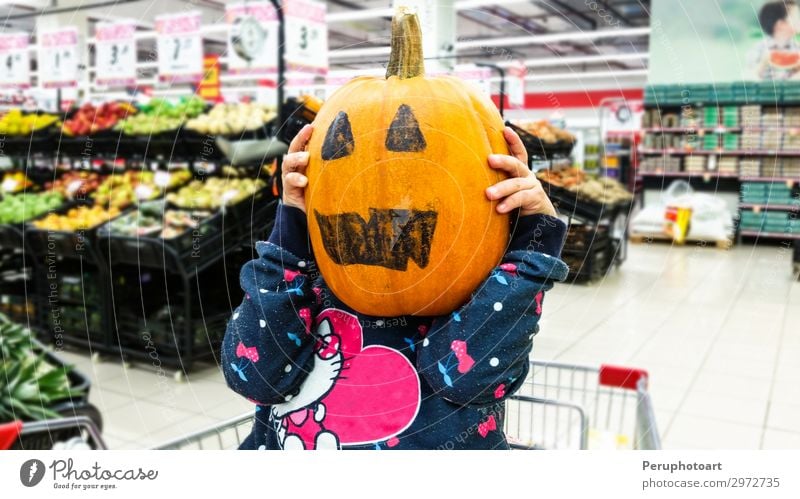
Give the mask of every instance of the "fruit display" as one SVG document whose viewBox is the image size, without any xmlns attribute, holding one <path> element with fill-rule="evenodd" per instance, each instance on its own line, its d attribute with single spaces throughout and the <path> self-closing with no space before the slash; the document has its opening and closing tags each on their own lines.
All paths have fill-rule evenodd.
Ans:
<svg viewBox="0 0 800 499">
<path fill-rule="evenodd" d="M 122 208 L 134 203 L 158 198 L 168 190 L 181 185 L 191 178 L 191 173 L 186 170 L 177 170 L 170 172 L 160 172 L 128 170 L 121 174 L 114 174 L 109 176 L 99 185 L 94 194 L 94 198 L 97 204 Z"/>
<path fill-rule="evenodd" d="M 173 205 L 180 208 L 191 209 L 216 210 L 223 206 L 237 203 L 251 196 L 266 186 L 266 182 L 261 179 L 212 177 L 203 182 L 196 180 L 188 184 L 175 193 L 171 193 L 166 196 L 166 200 Z"/>
<path fill-rule="evenodd" d="M 540 120 L 538 121 L 517 123 L 518 126 L 544 142 L 552 144 L 560 141 L 574 143 L 576 139 L 574 135 L 562 129 L 555 127 L 545 120 Z"/>
<path fill-rule="evenodd" d="M 53 182 L 49 182 L 44 185 L 45 189 L 56 192 L 70 199 L 83 198 L 97 189 L 103 180 L 104 176 L 96 172 L 78 171 L 67 171 Z"/>
<path fill-rule="evenodd" d="M 247 131 L 257 130 L 277 117 L 274 107 L 256 103 L 218 103 L 208 112 L 188 121 L 185 126 L 188 129 L 204 135 L 235 135 Z"/>
<path fill-rule="evenodd" d="M 447 315 L 469 300 L 471 294 L 500 261 L 509 238 L 509 216 L 499 213 L 484 196 L 464 196 L 465 189 L 479 193 L 506 177 L 488 166 L 489 154 L 509 154 L 503 134 L 504 122 L 491 100 L 477 89 L 453 76 L 424 76 L 421 34 L 417 15 L 400 8 L 393 21 L 392 47 L 385 77 L 358 77 L 340 88 L 324 102 L 314 121 L 314 131 L 308 144 L 309 158 L 307 173 L 311 189 L 306 189 L 308 228 L 316 260 L 327 285 L 337 297 L 361 314 L 380 316 L 423 315 Z"/>
<path fill-rule="evenodd" d="M 11 110 L 0 118 L 0 134 L 7 135 L 28 135 L 35 131 L 40 130 L 57 123 L 60 120 L 58 116 L 51 114 L 23 114 L 20 109 L 11 109 Z"/>
<path fill-rule="evenodd" d="M 113 206 L 108 209 L 96 205 L 91 207 L 83 206 L 79 206 L 71 209 L 65 214 L 58 214 L 52 213 L 43 218 L 32 223 L 37 228 L 46 230 L 63 231 L 74 231 L 91 229 L 99 225 L 107 222 L 120 214 L 120 210 Z"/>
<path fill-rule="evenodd" d="M 21 223 L 57 208 L 63 203 L 63 198 L 61 194 L 53 192 L 44 192 L 39 194 L 26 193 L 9 196 L 4 197 L 0 202 L 0 224 L 10 224 Z"/>
<path fill-rule="evenodd" d="M 199 229 L 202 220 L 212 215 L 211 211 L 190 211 L 171 209 L 163 211 L 163 205 L 159 204 L 154 207 L 142 206 L 138 211 L 124 215 L 108 223 L 108 231 L 110 235 L 159 237 L 163 239 L 170 239 L 182 234 L 189 230 Z"/>
<path fill-rule="evenodd" d="M 149 135 L 156 134 L 177 129 L 188 119 L 198 116 L 205 110 L 205 102 L 201 99 L 193 97 L 174 104 L 162 99 L 154 99 L 147 105 L 142 107 L 139 113 L 120 121 L 114 128 L 128 135 Z"/>
<path fill-rule="evenodd" d="M 20 192 L 33 185 L 33 182 L 26 176 L 24 172 L 18 171 L 13 172 L 6 172 L 3 176 L 2 184 L 0 184 L 3 193 L 15 193 Z"/>
<path fill-rule="evenodd" d="M 121 102 L 109 102 L 96 107 L 90 103 L 84 104 L 73 114 L 71 118 L 64 121 L 62 128 L 65 134 L 72 136 L 87 135 L 110 129 L 116 125 L 119 121 L 137 112 L 136 108 L 129 103 Z"/>
<path fill-rule="evenodd" d="M 568 168 L 558 171 L 544 170 L 537 173 L 537 177 L 542 181 L 575 193 L 580 197 L 603 204 L 614 204 L 632 200 L 633 196 L 619 181 L 606 177 L 594 178 L 590 177 L 583 171 L 577 168 Z"/>
</svg>

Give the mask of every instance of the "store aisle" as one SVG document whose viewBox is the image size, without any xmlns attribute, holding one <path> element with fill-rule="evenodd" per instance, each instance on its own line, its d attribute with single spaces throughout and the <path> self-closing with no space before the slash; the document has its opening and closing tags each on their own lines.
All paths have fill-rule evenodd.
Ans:
<svg viewBox="0 0 800 499">
<path fill-rule="evenodd" d="M 592 365 L 607 363 L 646 368 L 651 374 L 651 391 L 664 448 L 797 448 L 800 444 L 800 341 L 800 283 L 789 281 L 790 253 L 778 246 L 737 247 L 730 251 L 654 244 L 631 246 L 628 261 L 602 281 L 589 286 L 559 286 L 547 296 L 541 331 L 534 345 L 534 358 Z M 111 358 L 96 364 L 82 354 L 66 353 L 64 357 L 93 378 L 91 399 L 105 417 L 105 435 L 112 448 L 147 448 L 249 411 L 252 405 L 227 389 L 219 371 L 211 367 L 192 373 L 184 384 L 173 381 L 170 371 L 161 375 L 142 366 L 124 369 Z"/>
</svg>

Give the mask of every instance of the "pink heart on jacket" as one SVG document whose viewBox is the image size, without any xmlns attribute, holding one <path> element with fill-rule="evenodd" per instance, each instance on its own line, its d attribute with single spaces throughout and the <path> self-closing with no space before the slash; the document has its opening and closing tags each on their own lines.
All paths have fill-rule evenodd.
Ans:
<svg viewBox="0 0 800 499">
<path fill-rule="evenodd" d="M 322 400 L 326 408 L 324 424 L 326 429 L 335 433 L 342 445 L 364 444 L 386 440 L 404 431 L 415 419 L 420 403 L 420 383 L 417 371 L 409 360 L 397 350 L 379 345 L 363 346 L 362 328 L 356 316 L 340 310 L 328 309 L 317 316 L 318 325 L 327 320 L 331 333 L 338 336 L 344 361 L 343 368 L 334 386 Z"/>
</svg>

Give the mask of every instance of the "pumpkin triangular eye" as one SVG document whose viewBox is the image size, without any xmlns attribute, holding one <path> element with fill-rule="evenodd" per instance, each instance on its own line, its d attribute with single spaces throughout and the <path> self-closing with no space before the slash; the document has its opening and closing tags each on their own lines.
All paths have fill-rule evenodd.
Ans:
<svg viewBox="0 0 800 499">
<path fill-rule="evenodd" d="M 398 109 L 389 127 L 385 143 L 387 150 L 398 152 L 416 152 L 423 151 L 426 147 L 426 142 L 419 127 L 419 124 L 410 106 L 402 104 Z"/>
<path fill-rule="evenodd" d="M 321 156 L 323 160 L 333 160 L 348 156 L 353 152 L 355 145 L 351 125 L 348 116 L 345 112 L 340 111 L 333 120 L 326 134 L 322 147 Z"/>
</svg>

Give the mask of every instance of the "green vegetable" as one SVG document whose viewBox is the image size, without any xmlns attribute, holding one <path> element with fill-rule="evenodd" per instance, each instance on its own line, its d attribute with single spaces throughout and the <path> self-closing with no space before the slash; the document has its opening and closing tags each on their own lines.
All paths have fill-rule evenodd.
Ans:
<svg viewBox="0 0 800 499">
<path fill-rule="evenodd" d="M 45 192 L 36 194 L 28 193 L 23 193 L 4 197 L 0 203 L 0 224 L 12 224 L 24 222 L 37 217 L 42 214 L 57 208 L 63 203 L 63 198 L 61 194 L 52 192 Z"/>
</svg>

